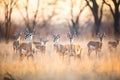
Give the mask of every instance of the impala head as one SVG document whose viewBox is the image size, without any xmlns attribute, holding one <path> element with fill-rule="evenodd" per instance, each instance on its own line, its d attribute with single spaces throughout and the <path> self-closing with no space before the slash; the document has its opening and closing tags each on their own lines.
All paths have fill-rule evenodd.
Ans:
<svg viewBox="0 0 120 80">
<path fill-rule="evenodd" d="M 105 37 L 105 33 L 102 34 L 98 33 L 97 37 L 99 38 L 102 43 L 103 38 Z"/>
<path fill-rule="evenodd" d="M 28 33 L 30 34 L 25 35 L 25 39 L 32 37 L 34 34 L 32 33 Z"/>
<path fill-rule="evenodd" d="M 48 41 L 47 39 L 40 38 L 41 45 L 45 46 Z"/>
<path fill-rule="evenodd" d="M 33 38 L 33 36 L 35 32 L 36 31 L 32 30 L 31 33 L 27 27 L 25 29 L 25 39 L 31 42 Z"/>
<path fill-rule="evenodd" d="M 16 41 L 20 41 L 21 37 L 21 33 L 17 33 L 17 31 L 14 35 L 14 40 Z"/>
<path fill-rule="evenodd" d="M 60 38 L 60 34 L 54 35 L 56 34 L 52 34 L 53 38 L 53 42 L 56 44 L 58 44 Z"/>
<path fill-rule="evenodd" d="M 67 33 L 67 37 L 69 38 L 70 42 L 71 45 L 75 36 L 74 34 Z"/>
</svg>

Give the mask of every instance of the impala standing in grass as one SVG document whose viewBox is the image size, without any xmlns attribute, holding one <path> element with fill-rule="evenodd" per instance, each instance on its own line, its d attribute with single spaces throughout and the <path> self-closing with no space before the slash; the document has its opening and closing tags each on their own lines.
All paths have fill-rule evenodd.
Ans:
<svg viewBox="0 0 120 80">
<path fill-rule="evenodd" d="M 70 48 L 70 56 L 74 56 L 76 59 L 76 57 L 80 59 L 81 59 L 81 55 L 82 49 L 80 45 L 78 44 L 74 44 L 74 41 L 73 43 L 75 35 L 68 33 L 67 36 L 69 38 L 70 46 L 69 44 Z"/>
<path fill-rule="evenodd" d="M 108 43 L 108 47 L 110 51 L 113 51 L 113 49 L 116 49 L 119 44 L 119 40 L 117 39 L 113 40 L 115 41 L 109 41 Z"/>
<path fill-rule="evenodd" d="M 67 45 L 63 45 L 59 43 L 60 35 L 61 34 L 54 35 L 56 34 L 52 34 L 53 38 L 54 46 L 54 50 L 55 48 L 56 54 L 57 52 L 60 57 L 61 55 L 63 62 L 64 60 L 64 56 L 69 54 L 69 47 L 71 46 Z"/>
<path fill-rule="evenodd" d="M 39 52 L 43 54 L 47 53 L 46 52 L 46 43 L 49 41 L 46 39 L 40 38 L 40 42 L 33 42 L 34 46 L 35 45 L 37 52 Z"/>
<path fill-rule="evenodd" d="M 91 52 L 94 51 L 95 51 L 97 56 L 98 56 L 98 51 L 101 51 L 102 45 L 102 41 L 105 36 L 105 34 L 98 34 L 99 41 L 89 41 L 87 45 L 88 47 L 88 56 L 90 56 Z"/>
<path fill-rule="evenodd" d="M 18 33 L 15 33 L 14 36 L 13 46 L 13 50 L 15 54 L 17 53 L 17 49 L 20 43 L 20 37 Z"/>
</svg>

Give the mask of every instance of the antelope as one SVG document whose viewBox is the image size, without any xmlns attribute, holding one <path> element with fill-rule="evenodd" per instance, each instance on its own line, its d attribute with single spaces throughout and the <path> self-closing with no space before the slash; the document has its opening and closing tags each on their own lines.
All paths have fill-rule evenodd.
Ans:
<svg viewBox="0 0 120 80">
<path fill-rule="evenodd" d="M 21 43 L 17 50 L 19 50 L 19 53 L 20 57 L 19 58 L 21 62 L 26 55 L 27 59 L 31 56 L 33 59 L 33 53 L 31 44 L 26 43 L 22 43 L 22 45 Z"/>
<path fill-rule="evenodd" d="M 69 37 L 70 43 L 71 44 L 67 44 L 63 45 L 58 43 L 59 41 L 60 35 L 53 35 L 54 41 L 55 45 L 54 43 L 54 49 L 55 47 L 57 54 L 58 52 L 60 56 L 61 55 L 63 58 L 64 61 L 64 56 L 67 55 L 70 57 L 71 56 L 77 57 L 81 58 L 81 54 L 82 48 L 81 49 L 80 45 L 74 45 L 72 44 L 74 36 L 69 34 L 67 36 Z"/>
<path fill-rule="evenodd" d="M 14 53 L 17 53 L 17 49 L 19 46 L 20 45 L 23 33 L 22 32 L 18 33 L 16 32 L 14 35 L 13 48 Z"/>
<path fill-rule="evenodd" d="M 15 33 L 14 35 L 13 48 L 14 53 L 16 53 L 17 50 L 15 49 L 17 49 L 19 45 L 20 37 L 18 33 Z"/>
<path fill-rule="evenodd" d="M 33 43 L 38 51 L 39 51 L 44 54 L 45 54 L 46 48 L 46 43 L 49 41 L 46 39 L 40 38 L 40 42 L 33 42 Z"/>
<path fill-rule="evenodd" d="M 69 52 L 69 47 L 71 46 L 67 45 L 63 45 L 59 43 L 60 35 L 61 34 L 56 35 L 52 34 L 53 38 L 54 46 L 54 48 L 57 54 L 58 53 L 62 58 L 62 60 L 64 60 L 64 56 Z"/>
<path fill-rule="evenodd" d="M 91 52 L 94 51 L 96 52 L 96 55 L 98 55 L 98 51 L 101 51 L 102 45 L 102 41 L 105 36 L 105 32 L 104 34 L 100 34 L 99 32 L 98 37 L 100 40 L 101 41 L 89 41 L 87 45 L 88 47 L 88 56 L 90 56 Z"/>
<path fill-rule="evenodd" d="M 73 45 L 73 47 L 75 54 L 75 59 L 76 57 L 80 59 L 81 59 L 81 55 L 82 49 L 80 45 Z"/>
<path fill-rule="evenodd" d="M 109 41 L 108 43 L 108 47 L 111 52 L 113 48 L 116 49 L 119 44 L 119 40 L 117 39 L 114 41 Z"/>
<path fill-rule="evenodd" d="M 23 60 L 26 55 L 27 59 L 30 57 L 34 58 L 33 57 L 33 53 L 36 52 L 36 48 L 34 44 L 33 46 L 33 36 L 34 32 L 32 32 L 25 35 L 25 40 L 29 40 L 28 41 L 27 43 L 20 43 L 19 47 L 17 49 L 19 52 L 20 58 L 19 56 L 20 61 Z"/>
<path fill-rule="evenodd" d="M 73 40 L 75 36 L 75 35 L 68 33 L 67 36 L 69 38 L 70 46 L 70 56 L 74 56 L 76 59 L 76 57 L 81 59 L 81 55 L 82 49 L 80 45 L 78 43 L 77 45 L 73 44 Z"/>
</svg>

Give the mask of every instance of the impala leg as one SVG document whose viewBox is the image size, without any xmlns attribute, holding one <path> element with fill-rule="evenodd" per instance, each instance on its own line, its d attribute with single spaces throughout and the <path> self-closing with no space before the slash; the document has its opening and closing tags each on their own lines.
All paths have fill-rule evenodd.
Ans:
<svg viewBox="0 0 120 80">
<path fill-rule="evenodd" d="M 97 52 L 98 50 L 95 50 L 96 54 L 97 58 L 98 57 L 98 53 Z"/>
<path fill-rule="evenodd" d="M 74 61 L 76 61 L 77 55 L 74 55 Z"/>
<path fill-rule="evenodd" d="M 64 62 L 64 53 L 62 56 L 62 62 Z"/>
<path fill-rule="evenodd" d="M 109 46 L 109 51 L 112 52 L 113 52 L 112 48 L 110 47 Z"/>
<path fill-rule="evenodd" d="M 81 48 L 80 53 L 78 56 L 78 57 L 81 61 L 81 54 L 82 50 Z"/>
<path fill-rule="evenodd" d="M 19 59 L 20 62 L 23 61 L 24 57 L 24 55 L 22 54 L 20 54 Z"/>
<path fill-rule="evenodd" d="M 70 64 L 70 62 L 71 56 L 68 56 L 68 64 Z"/>
<path fill-rule="evenodd" d="M 14 49 L 16 55 L 17 51 L 15 48 L 15 51 Z"/>
<path fill-rule="evenodd" d="M 45 50 L 43 50 L 43 55 L 45 55 Z"/>
<path fill-rule="evenodd" d="M 77 52 L 74 51 L 72 54 L 73 54 L 74 60 L 75 61 L 76 61 L 78 54 L 77 56 Z M 77 49 L 77 51 L 78 51 L 78 50 Z"/>
<path fill-rule="evenodd" d="M 81 54 L 80 54 L 76 56 L 78 57 L 77 58 L 81 60 Z"/>
<path fill-rule="evenodd" d="M 31 54 L 27 56 L 27 60 L 31 57 L 33 61 L 33 55 Z"/>
<path fill-rule="evenodd" d="M 77 56 L 75 52 L 73 52 L 71 57 L 75 58 L 74 59 L 74 62 L 77 58 Z"/>
<path fill-rule="evenodd" d="M 70 54 L 66 57 L 68 57 L 67 60 L 68 64 L 70 64 L 71 55 Z"/>
<path fill-rule="evenodd" d="M 92 50 L 88 49 L 88 57 L 90 57 L 91 51 Z"/>
<path fill-rule="evenodd" d="M 117 53 L 117 47 L 115 47 L 115 53 Z"/>
<path fill-rule="evenodd" d="M 82 48 L 80 51 L 80 60 L 81 58 Z"/>
<path fill-rule="evenodd" d="M 17 49 L 13 48 L 13 52 L 15 55 L 16 51 L 15 50 Z"/>
</svg>

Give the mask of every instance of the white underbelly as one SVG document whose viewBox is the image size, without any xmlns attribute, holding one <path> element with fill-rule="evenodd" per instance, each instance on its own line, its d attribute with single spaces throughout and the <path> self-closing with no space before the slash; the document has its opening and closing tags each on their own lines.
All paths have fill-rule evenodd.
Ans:
<svg viewBox="0 0 120 80">
<path fill-rule="evenodd" d="M 24 49 L 22 49 L 21 52 L 21 54 L 26 54 L 27 51 Z"/>
<path fill-rule="evenodd" d="M 88 46 L 91 48 L 89 49 L 96 49 L 96 47 L 92 45 Z"/>
</svg>

